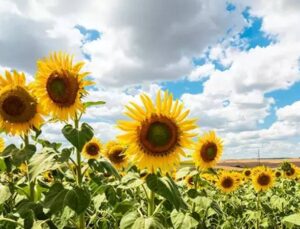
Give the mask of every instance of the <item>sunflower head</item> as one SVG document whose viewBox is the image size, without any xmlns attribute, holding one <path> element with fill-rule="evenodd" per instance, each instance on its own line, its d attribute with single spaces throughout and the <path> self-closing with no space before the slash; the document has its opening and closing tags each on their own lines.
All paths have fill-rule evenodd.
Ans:
<svg viewBox="0 0 300 229">
<path fill-rule="evenodd" d="M 251 169 L 246 169 L 243 171 L 243 175 L 247 178 L 251 177 L 252 171 L 251 173 Z"/>
<path fill-rule="evenodd" d="M 298 175 L 297 170 L 298 170 L 296 166 L 292 163 L 288 164 L 291 165 L 285 169 L 284 172 L 285 177 L 289 179 L 295 179 L 297 176 Z"/>
<path fill-rule="evenodd" d="M 195 184 L 194 176 L 192 175 L 187 175 L 184 180 L 187 187 L 189 188 L 193 188 Z"/>
<path fill-rule="evenodd" d="M 237 188 L 239 184 L 239 182 L 236 176 L 232 173 L 224 170 L 224 171 L 221 172 L 218 177 L 219 177 L 217 182 L 217 186 L 221 191 L 225 193 L 229 193 L 235 191 Z"/>
<path fill-rule="evenodd" d="M 82 152 L 83 156 L 87 159 L 98 159 L 100 157 L 102 148 L 102 144 L 101 143 L 98 139 L 94 138 L 92 139 L 84 145 Z"/>
<path fill-rule="evenodd" d="M 1 136 L 0 139 L 0 155 L 2 153 L 5 148 L 5 142 L 3 138 Z"/>
<path fill-rule="evenodd" d="M 104 154 L 117 169 L 119 169 L 126 168 L 128 164 L 128 160 L 125 154 L 127 148 L 126 146 L 115 141 L 111 141 L 106 144 Z"/>
<path fill-rule="evenodd" d="M 132 102 L 130 106 L 126 106 L 127 110 L 125 114 L 132 118 L 132 121 L 119 121 L 118 125 L 125 133 L 118 138 L 129 146 L 126 153 L 135 163 L 139 169 L 147 169 L 150 171 L 155 171 L 159 169 L 164 173 L 172 170 L 178 166 L 180 161 L 180 155 L 184 155 L 183 149 L 187 147 L 191 147 L 192 143 L 191 138 L 196 135 L 188 132 L 196 128 L 195 120 L 186 119 L 189 113 L 189 110 L 183 110 L 183 104 L 179 103 L 179 101 L 174 102 L 172 95 L 167 92 L 164 93 L 164 97 L 161 96 L 161 92 L 159 91 L 156 98 L 156 104 L 154 104 L 148 96 L 143 93 L 140 97 L 144 106 L 140 106 Z"/>
<path fill-rule="evenodd" d="M 282 172 L 280 170 L 276 170 L 278 171 L 275 171 L 275 176 L 276 178 L 280 178 L 282 176 Z"/>
<path fill-rule="evenodd" d="M 22 163 L 18 168 L 20 172 L 22 175 L 26 175 L 28 172 L 28 165 L 24 163 Z"/>
<path fill-rule="evenodd" d="M 270 188 L 274 185 L 274 180 L 275 180 L 273 172 L 270 168 L 263 166 L 256 170 L 256 171 L 252 176 L 252 183 L 254 187 L 257 192 L 264 191 Z"/>
<path fill-rule="evenodd" d="M 37 66 L 36 80 L 34 84 L 34 90 L 42 105 L 42 108 L 53 116 L 53 117 L 63 121 L 74 118 L 77 111 L 83 111 L 84 107 L 81 101 L 81 97 L 87 94 L 85 87 L 92 84 L 91 82 L 86 80 L 85 77 L 90 73 L 86 72 L 81 72 L 82 67 L 84 66 L 84 62 L 73 63 L 73 57 L 60 52 L 51 54 L 49 57 L 38 61 Z"/>
<path fill-rule="evenodd" d="M 26 134 L 33 128 L 38 129 L 41 125 L 43 123 L 42 114 L 40 106 L 37 102 L 35 97 L 33 97 L 31 87 L 25 85 L 25 77 L 24 73 L 19 73 L 15 71 L 12 73 L 6 71 L 4 76 L 0 75 L 0 126 L 4 131 L 13 135 L 17 134 L 21 135 Z"/>
<path fill-rule="evenodd" d="M 202 136 L 199 139 L 194 151 L 193 156 L 196 166 L 198 166 L 202 168 L 210 168 L 216 165 L 220 158 L 222 154 L 223 150 L 223 143 L 221 139 L 217 137 L 214 131 L 209 131 L 211 132 L 206 133 Z"/>
<path fill-rule="evenodd" d="M 43 180 L 48 183 L 51 183 L 54 179 L 53 175 L 51 171 L 46 171 L 41 175 L 43 176 Z"/>
</svg>

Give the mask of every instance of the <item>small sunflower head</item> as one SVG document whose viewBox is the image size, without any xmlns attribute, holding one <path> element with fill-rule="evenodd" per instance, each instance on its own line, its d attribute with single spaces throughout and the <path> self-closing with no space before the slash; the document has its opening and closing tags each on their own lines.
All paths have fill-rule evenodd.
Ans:
<svg viewBox="0 0 300 229">
<path fill-rule="evenodd" d="M 121 169 L 127 167 L 128 163 L 128 160 L 125 153 L 127 149 L 128 148 L 124 145 L 114 141 L 111 141 L 107 143 L 105 149 L 105 155 L 109 160 L 116 168 Z"/>
<path fill-rule="evenodd" d="M 239 183 L 236 176 L 232 173 L 227 171 L 223 171 L 219 174 L 218 178 L 217 185 L 220 190 L 225 193 L 230 193 L 236 190 L 239 184 Z"/>
<path fill-rule="evenodd" d="M 280 170 L 276 170 L 278 171 L 275 171 L 275 176 L 276 178 L 280 178 L 282 176 L 282 172 Z"/>
<path fill-rule="evenodd" d="M 250 178 L 252 173 L 251 170 L 252 169 L 246 169 L 243 171 L 243 175 L 247 178 Z"/>
<path fill-rule="evenodd" d="M 46 171 L 42 174 L 43 178 L 44 181 L 48 183 L 50 183 L 54 181 L 54 177 L 53 176 L 52 171 L 48 170 L 49 171 Z"/>
<path fill-rule="evenodd" d="M 214 131 L 210 131 L 212 132 L 205 133 L 202 137 L 201 136 L 197 144 L 193 154 L 193 158 L 195 162 L 196 165 L 202 168 L 210 168 L 216 165 L 220 158 L 222 154 L 223 150 L 223 143 L 221 139 L 217 137 Z"/>
<path fill-rule="evenodd" d="M 82 153 L 85 158 L 89 160 L 90 159 L 98 159 L 100 157 L 102 148 L 102 144 L 101 143 L 98 139 L 94 138 L 93 139 L 86 143 L 83 148 Z"/>
<path fill-rule="evenodd" d="M 191 175 L 187 175 L 184 180 L 187 187 L 189 188 L 193 188 L 195 184 L 195 176 Z"/>
<path fill-rule="evenodd" d="M 252 183 L 254 187 L 257 192 L 264 191 L 270 188 L 274 185 L 274 176 L 273 172 L 270 168 L 264 167 L 260 167 L 252 176 Z"/>
</svg>

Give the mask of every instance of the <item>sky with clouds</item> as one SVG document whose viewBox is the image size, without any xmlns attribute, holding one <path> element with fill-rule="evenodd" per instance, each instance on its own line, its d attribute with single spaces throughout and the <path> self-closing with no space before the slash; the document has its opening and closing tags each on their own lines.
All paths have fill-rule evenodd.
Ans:
<svg viewBox="0 0 300 229">
<path fill-rule="evenodd" d="M 300 1 L 296 0 L 251 1 L 199 0 L 184 1 L 180 0 L 116 0 L 102 1 L 88 0 L 84 1 L 52 0 L 0 0 L 0 71 L 15 69 L 26 72 L 30 82 L 36 70 L 36 60 L 45 56 L 50 52 L 62 50 L 74 54 L 77 60 L 85 60 L 86 66 L 97 86 L 91 89 L 87 100 L 104 100 L 107 104 L 101 107 L 91 108 L 84 118 L 94 127 L 97 136 L 105 142 L 119 133 L 115 126 L 115 121 L 123 117 L 124 104 L 130 101 L 138 101 L 138 95 L 143 91 L 153 97 L 158 89 L 168 89 L 191 110 L 190 116 L 199 118 L 199 133 L 209 130 L 215 130 L 224 139 L 225 149 L 223 158 L 256 158 L 258 150 L 262 157 L 299 157 L 300 153 L 300 20 Z M 61 124 L 48 124 L 44 129 L 46 138 L 54 141 L 61 138 L 60 133 Z"/>
</svg>

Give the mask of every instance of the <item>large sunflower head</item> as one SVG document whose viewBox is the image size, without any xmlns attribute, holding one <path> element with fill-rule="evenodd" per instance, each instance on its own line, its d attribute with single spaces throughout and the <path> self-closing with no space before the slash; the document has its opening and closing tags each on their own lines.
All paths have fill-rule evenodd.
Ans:
<svg viewBox="0 0 300 229">
<path fill-rule="evenodd" d="M 0 75 L 0 127 L 7 133 L 14 135 L 18 134 L 19 135 L 27 134 L 32 128 L 39 128 L 43 122 L 42 114 L 40 106 L 36 99 L 32 94 L 32 90 L 31 87 L 25 84 L 25 77 L 24 73 L 19 73 L 15 71 L 12 73 L 6 71 L 4 76 Z"/>
<path fill-rule="evenodd" d="M 102 149 L 102 145 L 100 141 L 98 139 L 94 138 L 92 139 L 84 145 L 82 152 L 82 154 L 85 158 L 89 160 L 90 159 L 98 159 L 100 157 Z"/>
<path fill-rule="evenodd" d="M 125 154 L 125 153 L 127 149 L 126 145 L 121 144 L 115 141 L 111 141 L 107 143 L 105 149 L 104 154 L 117 169 L 119 169 L 126 168 L 128 164 L 128 159 Z"/>
<path fill-rule="evenodd" d="M 232 173 L 224 170 L 224 171 L 221 172 L 218 177 L 217 186 L 221 191 L 225 193 L 229 193 L 235 191 L 239 185 L 240 182 L 239 182 L 237 177 Z"/>
<path fill-rule="evenodd" d="M 81 72 L 81 69 L 84 65 L 83 61 L 73 64 L 73 57 L 61 52 L 51 54 L 48 58 L 42 59 L 37 62 L 37 67 L 36 80 L 34 84 L 34 88 L 37 96 L 42 104 L 44 110 L 51 114 L 53 117 L 63 121 L 74 118 L 77 111 L 83 111 L 84 107 L 81 101 L 81 97 L 87 94 L 85 87 L 92 84 L 92 83 L 84 78 L 90 73 L 86 72 Z"/>
<path fill-rule="evenodd" d="M 222 154 L 223 150 L 223 143 L 221 139 L 217 137 L 214 131 L 209 131 L 211 132 L 206 133 L 201 137 L 200 137 L 193 154 L 193 158 L 195 162 L 196 166 L 198 166 L 202 168 L 210 168 L 216 165 L 220 158 Z"/>
<path fill-rule="evenodd" d="M 258 169 L 257 168 L 254 174 L 253 172 L 252 179 L 252 183 L 254 187 L 257 192 L 264 191 L 270 188 L 274 185 L 275 178 L 273 172 L 270 168 L 266 167 L 263 166 Z"/>
<path fill-rule="evenodd" d="M 132 121 L 119 121 L 118 125 L 125 133 L 118 138 L 130 147 L 126 152 L 126 153 L 136 164 L 140 169 L 147 169 L 150 171 L 155 171 L 160 168 L 163 173 L 166 172 L 171 171 L 179 165 L 180 159 L 180 155 L 184 155 L 183 147 L 191 147 L 192 143 L 191 138 L 195 136 L 195 134 L 189 132 L 196 128 L 195 119 L 186 119 L 189 113 L 189 110 L 183 110 L 183 104 L 178 101 L 174 102 L 172 95 L 165 91 L 163 98 L 160 91 L 159 91 L 156 98 L 156 105 L 152 101 L 147 95 L 143 94 L 140 97 L 143 103 L 143 107 L 132 102 L 130 106 L 126 106 L 127 110 L 125 114 L 132 118 Z"/>
<path fill-rule="evenodd" d="M 5 143 L 3 138 L 1 136 L 0 139 L 0 155 L 5 148 Z"/>
</svg>

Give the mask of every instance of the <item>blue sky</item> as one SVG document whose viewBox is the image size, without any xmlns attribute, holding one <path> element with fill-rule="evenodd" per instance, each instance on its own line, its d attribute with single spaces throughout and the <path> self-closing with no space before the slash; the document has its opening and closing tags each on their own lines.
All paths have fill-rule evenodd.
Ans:
<svg viewBox="0 0 300 229">
<path fill-rule="evenodd" d="M 191 111 L 190 116 L 199 118 L 199 133 L 214 129 L 225 142 L 224 158 L 256 157 L 257 149 L 262 148 L 262 157 L 276 157 L 284 155 L 294 157 L 300 155 L 300 117 L 300 78 L 299 65 L 300 51 L 299 6 L 291 0 L 278 0 L 277 4 L 271 1 L 253 1 L 249 2 L 210 0 L 191 0 L 182 4 L 182 0 L 166 1 L 150 1 L 147 6 L 137 8 L 138 0 L 114 0 L 104 4 L 87 0 L 83 8 L 80 2 L 72 3 L 72 10 L 66 15 L 64 2 L 56 1 L 52 6 L 36 2 L 35 5 L 29 1 L 26 9 L 18 2 L 2 0 L 0 10 L 3 19 L 0 23 L 0 70 L 15 69 L 26 72 L 31 80 L 35 72 L 35 61 L 52 51 L 61 50 L 74 54 L 77 60 L 84 60 L 92 78 L 97 84 L 90 89 L 90 96 L 86 99 L 106 101 L 106 105 L 99 108 L 91 109 L 85 118 L 97 129 L 96 135 L 105 142 L 113 138 L 119 133 L 114 124 L 119 119 L 123 117 L 122 113 L 125 104 L 132 100 L 136 101 L 139 93 L 148 93 L 152 98 L 159 89 L 171 91 L 176 99 L 180 99 Z M 60 130 L 60 125 L 48 125 L 45 131 L 50 139 L 57 140 Z"/>
</svg>

